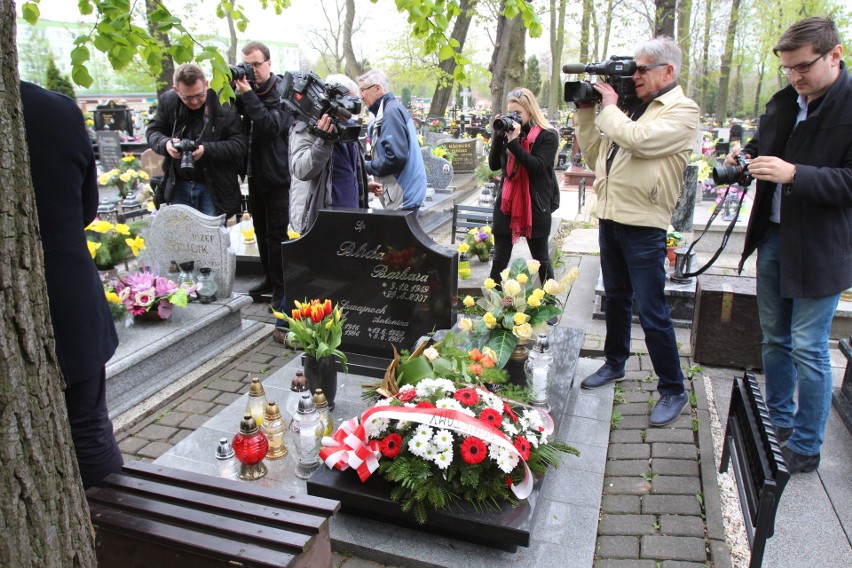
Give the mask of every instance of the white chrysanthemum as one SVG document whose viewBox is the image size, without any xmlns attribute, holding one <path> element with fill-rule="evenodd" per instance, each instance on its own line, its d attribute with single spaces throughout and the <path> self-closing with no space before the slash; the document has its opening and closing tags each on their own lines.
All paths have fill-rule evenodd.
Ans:
<svg viewBox="0 0 852 568">
<path fill-rule="evenodd" d="M 431 390 L 434 380 L 429 378 L 425 378 L 418 382 L 415 388 L 416 393 L 418 397 L 425 397 L 431 394 Z"/>
<path fill-rule="evenodd" d="M 529 423 L 528 419 L 524 416 L 519 416 L 518 425 L 521 432 L 525 431 L 529 429 Z"/>
<path fill-rule="evenodd" d="M 526 435 L 525 438 L 527 439 L 530 444 L 532 448 L 538 448 L 539 444 L 538 439 L 538 437 L 534 435 Z"/>
<path fill-rule="evenodd" d="M 396 397 L 392 397 L 390 398 L 385 398 L 381 399 L 374 404 L 375 407 L 381 407 L 390 406 L 392 400 Z"/>
<path fill-rule="evenodd" d="M 431 441 L 427 444 L 422 457 L 425 459 L 431 461 L 436 461 L 437 456 L 440 452 L 438 448 Z"/>
<path fill-rule="evenodd" d="M 504 402 L 497 396 L 492 393 L 479 390 L 478 392 L 480 396 L 484 401 L 487 407 L 498 411 L 502 413 L 504 405 Z"/>
<path fill-rule="evenodd" d="M 451 448 L 454 441 L 453 433 L 448 430 L 442 429 L 438 429 L 438 430 L 432 439 L 433 443 L 439 451 L 444 451 Z"/>
<path fill-rule="evenodd" d="M 435 389 L 441 389 L 445 392 L 451 394 L 456 391 L 455 385 L 448 379 L 442 378 L 438 378 L 434 380 Z"/>
<path fill-rule="evenodd" d="M 539 443 L 542 445 L 547 445 L 548 443 L 548 438 L 546 434 L 542 433 L 539 438 Z"/>
<path fill-rule="evenodd" d="M 447 469 L 453 460 L 453 453 L 451 448 L 438 453 L 434 461 L 439 468 L 444 470 Z"/>
<path fill-rule="evenodd" d="M 500 470 L 508 474 L 512 472 L 517 465 L 518 461 L 517 455 L 505 455 L 496 460 L 495 460 Z"/>
<path fill-rule="evenodd" d="M 425 457 L 427 452 L 431 445 L 428 439 L 424 439 L 416 436 L 409 441 L 408 446 L 408 450 L 414 455 L 418 457 Z"/>
<path fill-rule="evenodd" d="M 489 444 L 489 457 L 496 462 L 500 459 L 508 455 L 508 450 L 502 446 L 495 444 Z"/>
<path fill-rule="evenodd" d="M 463 408 L 459 402 L 453 398 L 443 398 L 438 400 L 435 404 L 437 408 L 444 409 L 450 409 L 459 410 Z"/>
<path fill-rule="evenodd" d="M 415 431 L 415 436 L 424 438 L 428 440 L 432 438 L 434 432 L 432 428 L 424 424 L 420 424 Z"/>
<path fill-rule="evenodd" d="M 403 393 L 409 391 L 409 390 L 413 390 L 416 388 L 412 385 L 408 384 L 401 386 L 398 391 L 399 393 Z"/>
<path fill-rule="evenodd" d="M 389 419 L 383 418 L 373 417 L 364 425 L 366 434 L 371 437 L 377 437 L 387 430 L 389 423 Z"/>
<path fill-rule="evenodd" d="M 516 436 L 519 432 L 513 423 L 508 420 L 504 420 L 501 426 L 503 431 L 510 436 Z"/>
<path fill-rule="evenodd" d="M 544 424 L 543 419 L 541 414 L 538 410 L 532 409 L 525 409 L 522 413 L 522 417 L 529 423 L 528 429 L 532 430 L 537 432 Z"/>
</svg>

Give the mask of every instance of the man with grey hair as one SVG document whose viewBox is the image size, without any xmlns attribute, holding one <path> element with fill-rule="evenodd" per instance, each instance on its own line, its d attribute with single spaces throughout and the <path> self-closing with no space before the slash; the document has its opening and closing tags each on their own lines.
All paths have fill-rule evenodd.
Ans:
<svg viewBox="0 0 852 568">
<path fill-rule="evenodd" d="M 408 112 L 390 90 L 386 74 L 378 69 L 373 69 L 358 77 L 360 93 L 365 105 L 375 117 L 368 131 L 372 146 L 372 157 L 366 164 L 367 172 L 383 185 L 382 204 L 387 209 L 400 209 L 413 211 L 417 215 L 425 197 L 426 187 L 426 174 L 414 123 Z"/>
<path fill-rule="evenodd" d="M 671 38 L 658 37 L 641 44 L 635 52 L 636 69 L 633 75 L 638 103 L 628 114 L 618 107 L 618 94 L 609 84 L 598 82 L 595 87 L 601 97 L 601 111 L 595 116 L 594 103 L 579 103 L 575 116 L 577 139 L 588 162 L 595 165 L 601 268 L 606 298 L 605 316 L 607 333 L 604 348 L 606 359 L 602 367 L 582 382 L 582 388 L 593 389 L 624 379 L 626 362 L 629 357 L 633 298 L 635 297 L 649 355 L 658 378 L 659 399 L 649 419 L 651 426 L 663 426 L 676 420 L 689 400 L 684 388 L 677 344 L 664 292 L 666 276 L 664 265 L 666 232 L 683 184 L 683 172 L 696 139 L 700 111 L 696 103 L 685 96 L 677 82 L 681 61 L 680 48 Z"/>
</svg>

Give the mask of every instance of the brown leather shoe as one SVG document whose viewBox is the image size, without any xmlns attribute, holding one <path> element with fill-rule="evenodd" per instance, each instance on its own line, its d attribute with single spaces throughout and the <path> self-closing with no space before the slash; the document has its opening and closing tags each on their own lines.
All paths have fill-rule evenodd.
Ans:
<svg viewBox="0 0 852 568">
<path fill-rule="evenodd" d="M 287 331 L 284 329 L 276 327 L 272 333 L 273 340 L 278 343 L 287 346 Z"/>
</svg>

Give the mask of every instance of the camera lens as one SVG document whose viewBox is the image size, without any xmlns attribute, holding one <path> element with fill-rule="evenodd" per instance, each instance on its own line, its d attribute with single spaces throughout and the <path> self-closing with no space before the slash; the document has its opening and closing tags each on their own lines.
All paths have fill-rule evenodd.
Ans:
<svg viewBox="0 0 852 568">
<path fill-rule="evenodd" d="M 731 184 L 735 183 L 740 179 L 742 168 L 737 165 L 719 166 L 715 166 L 712 171 L 713 180 L 716 185 Z"/>
</svg>

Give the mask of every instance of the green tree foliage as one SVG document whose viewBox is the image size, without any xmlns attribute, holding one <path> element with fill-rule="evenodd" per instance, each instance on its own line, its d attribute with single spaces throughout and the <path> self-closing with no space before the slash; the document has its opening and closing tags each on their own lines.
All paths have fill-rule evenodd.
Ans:
<svg viewBox="0 0 852 568">
<path fill-rule="evenodd" d="M 66 76 L 62 75 L 56 65 L 52 57 L 48 61 L 48 65 L 46 73 L 46 78 L 45 87 L 49 90 L 64 94 L 72 98 L 76 98 L 76 93 L 71 83 Z"/>
<path fill-rule="evenodd" d="M 19 70 L 22 80 L 32 82 L 40 85 L 44 85 L 47 71 L 47 62 L 52 58 L 52 54 L 49 43 L 43 30 L 33 27 L 29 27 L 27 31 L 26 38 L 19 46 Z"/>
<path fill-rule="evenodd" d="M 525 71 L 526 71 L 524 83 L 525 87 L 538 97 L 542 86 L 542 80 L 540 64 L 538 59 L 534 54 L 527 59 Z"/>
<path fill-rule="evenodd" d="M 411 97 L 411 91 L 410 87 L 406 86 L 401 89 L 400 100 L 403 106 L 410 109 Z"/>
</svg>

